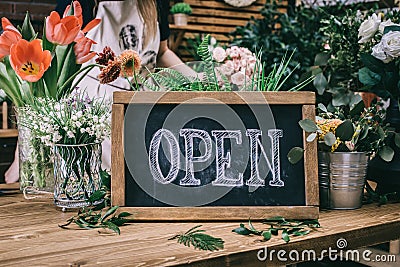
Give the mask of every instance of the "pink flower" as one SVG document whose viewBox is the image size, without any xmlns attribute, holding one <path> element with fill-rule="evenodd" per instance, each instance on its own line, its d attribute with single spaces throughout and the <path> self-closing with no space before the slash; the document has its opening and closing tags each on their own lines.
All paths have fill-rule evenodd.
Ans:
<svg viewBox="0 0 400 267">
<path fill-rule="evenodd" d="M 246 75 L 244 73 L 240 72 L 238 72 L 234 73 L 231 77 L 231 82 L 236 85 L 239 86 L 241 86 L 245 84 L 246 79 Z"/>
<path fill-rule="evenodd" d="M 16 43 L 22 38 L 21 34 L 10 22 L 7 18 L 3 17 L 1 21 L 2 21 L 2 27 L 4 32 L 0 35 L 0 59 L 10 54 L 10 49 L 12 45 Z"/>
<path fill-rule="evenodd" d="M 224 49 L 220 47 L 216 47 L 213 51 L 213 58 L 218 62 L 222 62 L 224 61 L 226 57 L 226 53 Z"/>
<path fill-rule="evenodd" d="M 76 38 L 75 40 L 76 44 L 74 46 L 74 51 L 76 58 L 76 63 L 78 64 L 82 64 L 88 61 L 95 56 L 96 56 L 96 52 L 92 52 L 91 49 L 92 44 L 97 44 L 94 41 L 84 36 L 81 36 L 81 38 Z"/>
</svg>

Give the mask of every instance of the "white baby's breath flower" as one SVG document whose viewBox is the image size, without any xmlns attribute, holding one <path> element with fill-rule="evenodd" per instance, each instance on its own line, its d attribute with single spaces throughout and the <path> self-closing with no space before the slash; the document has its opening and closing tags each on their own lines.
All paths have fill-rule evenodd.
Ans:
<svg viewBox="0 0 400 267">
<path fill-rule="evenodd" d="M 74 138 L 75 136 L 73 132 L 71 131 L 67 131 L 67 137 L 70 138 Z"/>
<path fill-rule="evenodd" d="M 71 118 L 71 120 L 75 121 L 79 118 L 75 115 L 72 115 Z"/>
</svg>

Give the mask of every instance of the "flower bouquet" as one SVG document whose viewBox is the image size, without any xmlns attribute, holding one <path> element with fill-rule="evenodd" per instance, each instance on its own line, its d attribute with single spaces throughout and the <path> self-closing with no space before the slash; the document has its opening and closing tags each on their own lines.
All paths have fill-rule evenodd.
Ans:
<svg viewBox="0 0 400 267">
<path fill-rule="evenodd" d="M 400 78 L 399 74 L 400 56 L 400 11 L 392 11 L 385 14 L 374 14 L 366 19 L 361 25 L 358 32 L 361 54 L 361 60 L 365 66 L 359 70 L 359 79 L 361 83 L 365 85 L 364 90 L 372 92 L 385 99 L 389 98 L 393 101 L 399 102 L 400 98 Z"/>
<path fill-rule="evenodd" d="M 56 205 L 63 207 L 78 207 L 88 205 L 88 199 L 92 193 L 100 189 L 101 185 L 101 180 L 99 175 L 101 162 L 101 142 L 110 135 L 110 122 L 111 116 L 110 109 L 110 104 L 101 99 L 91 100 L 89 97 L 74 91 L 70 96 L 57 101 L 50 98 L 41 98 L 37 99 L 31 109 L 28 110 L 28 114 L 32 119 L 28 126 L 37 138 L 47 146 L 54 147 L 55 200 Z"/>
<path fill-rule="evenodd" d="M 26 117 L 26 112 L 38 97 L 45 97 L 56 100 L 68 95 L 74 87 L 73 82 L 79 73 L 89 70 L 95 66 L 93 64 L 81 69 L 81 65 L 97 54 L 90 51 L 91 45 L 95 42 L 84 35 L 101 21 L 96 18 L 83 28 L 82 9 L 78 1 L 74 1 L 65 11 L 62 18 L 54 11 L 46 18 L 41 39 L 38 38 L 39 34 L 33 29 L 27 13 L 22 27 L 17 28 L 4 16 L 1 21 L 3 32 L 0 36 L 0 87 L 17 108 L 17 115 L 19 134 L 19 142 L 20 174 L 21 188 L 32 185 L 41 189 L 52 190 L 51 185 L 45 183 L 48 177 L 47 183 L 52 180 L 51 155 L 50 149 L 43 146 L 42 142 L 33 136 L 31 132 L 25 126 L 30 120 L 30 116 Z"/>
</svg>

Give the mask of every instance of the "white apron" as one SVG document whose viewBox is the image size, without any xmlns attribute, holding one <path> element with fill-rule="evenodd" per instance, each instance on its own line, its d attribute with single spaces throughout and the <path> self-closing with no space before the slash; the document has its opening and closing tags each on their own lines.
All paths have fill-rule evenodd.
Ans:
<svg viewBox="0 0 400 267">
<path fill-rule="evenodd" d="M 99 3 L 98 9 L 96 17 L 102 19 L 101 23 L 87 34 L 87 37 L 98 43 L 92 46 L 92 51 L 101 52 L 105 46 L 109 46 L 117 56 L 125 50 L 130 49 L 135 50 L 139 54 L 142 61 L 142 67 L 146 66 L 150 70 L 155 69 L 157 54 L 159 49 L 160 39 L 159 29 L 155 32 L 157 33 L 153 40 L 148 41 L 148 43 L 144 48 L 144 37 L 147 32 L 142 18 L 138 10 L 137 4 L 137 0 L 127 0 L 123 1 L 103 1 Z M 119 78 L 115 81 L 109 84 L 100 84 L 97 78 L 100 72 L 99 68 L 95 67 L 89 73 L 78 85 L 80 89 L 85 89 L 89 96 L 93 98 L 104 97 L 112 102 L 112 92 L 120 90 L 129 90 L 130 87 L 128 81 L 124 78 Z M 102 168 L 111 170 L 111 141 L 108 139 L 103 142 Z M 94 63 L 94 59 L 86 64 Z"/>
</svg>

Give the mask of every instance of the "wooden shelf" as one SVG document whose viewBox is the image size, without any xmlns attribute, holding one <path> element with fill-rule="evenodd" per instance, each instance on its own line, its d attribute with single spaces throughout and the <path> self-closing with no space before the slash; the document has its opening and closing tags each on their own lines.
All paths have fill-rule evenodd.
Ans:
<svg viewBox="0 0 400 267">
<path fill-rule="evenodd" d="M 18 130 L 16 129 L 0 129 L 0 138 L 17 137 L 18 137 Z"/>
</svg>

